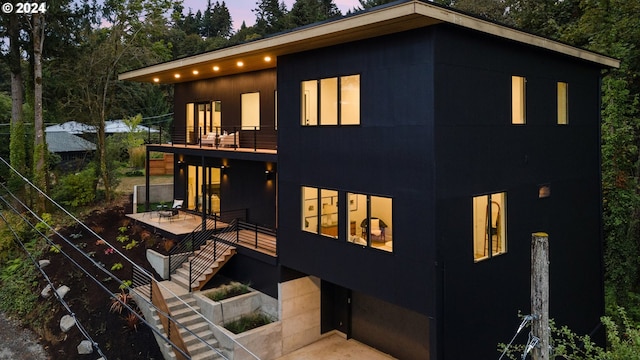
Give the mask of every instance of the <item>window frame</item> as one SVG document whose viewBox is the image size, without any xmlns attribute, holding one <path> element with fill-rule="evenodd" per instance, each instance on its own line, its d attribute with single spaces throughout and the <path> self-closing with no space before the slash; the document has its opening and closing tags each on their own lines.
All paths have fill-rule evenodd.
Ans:
<svg viewBox="0 0 640 360">
<path fill-rule="evenodd" d="M 306 80 L 301 81 L 300 89 L 301 93 L 300 112 L 300 125 L 303 127 L 326 126 L 349 126 L 360 125 L 361 75 L 359 74 L 346 75 Z M 348 84 L 353 77 L 357 77 L 357 95 L 351 94 L 358 103 L 355 107 L 350 107 L 343 103 L 343 96 L 347 93 L 348 89 L 342 85 L 343 81 Z M 343 121 L 343 114 L 347 112 L 353 112 L 357 118 L 355 121 Z M 331 113 L 331 115 L 323 115 L 323 113 Z"/>
<path fill-rule="evenodd" d="M 557 112 L 556 117 L 558 125 L 569 125 L 569 86 L 568 82 L 558 81 L 556 86 L 557 94 Z"/>
<path fill-rule="evenodd" d="M 526 90 L 526 84 L 527 82 L 526 77 L 513 75 L 511 78 L 511 123 L 514 125 L 526 125 L 527 121 Z"/>
<path fill-rule="evenodd" d="M 508 222 L 508 196 L 506 191 L 499 191 L 497 192 L 488 193 L 472 196 L 472 220 L 471 224 L 472 230 L 472 255 L 475 263 L 481 262 L 508 253 L 508 238 L 507 234 Z M 495 227 L 492 226 L 495 215 Z M 482 211 L 484 208 L 484 217 L 482 217 Z M 494 235 L 496 238 L 496 244 L 494 244 Z M 499 198 L 495 202 L 493 198 Z M 477 250 L 480 246 L 481 252 Z M 480 239 L 481 235 L 485 239 Z M 491 209 L 488 205 L 491 204 Z M 494 205 L 497 204 L 497 209 Z M 496 209 L 497 213 L 494 215 Z M 494 251 L 494 245 L 496 250 Z"/>
</svg>

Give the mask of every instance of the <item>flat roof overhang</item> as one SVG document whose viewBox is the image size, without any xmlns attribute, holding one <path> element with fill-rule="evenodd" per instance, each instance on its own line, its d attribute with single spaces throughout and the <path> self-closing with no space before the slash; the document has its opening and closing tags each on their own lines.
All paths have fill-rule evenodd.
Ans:
<svg viewBox="0 0 640 360">
<path fill-rule="evenodd" d="M 119 75 L 119 79 L 140 82 L 172 83 L 185 82 L 273 68 L 277 67 L 277 60 L 279 56 L 396 33 L 441 23 L 447 23 L 559 53 L 608 67 L 618 68 L 621 64 L 619 60 L 494 23 L 439 6 L 416 0 L 390 5 L 335 20 L 297 29 L 288 32 L 246 43 L 126 72 Z M 242 66 L 237 65 L 242 61 Z"/>
</svg>

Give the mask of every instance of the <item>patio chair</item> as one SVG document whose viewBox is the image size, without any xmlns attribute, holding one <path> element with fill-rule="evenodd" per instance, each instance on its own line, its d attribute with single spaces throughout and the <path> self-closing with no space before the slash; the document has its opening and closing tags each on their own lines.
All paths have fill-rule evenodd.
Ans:
<svg viewBox="0 0 640 360">
<path fill-rule="evenodd" d="M 159 223 L 162 218 L 168 218 L 171 222 L 175 216 L 176 218 L 179 214 L 179 211 L 182 207 L 184 200 L 179 200 L 175 199 L 171 208 L 172 209 L 158 211 L 158 219 Z"/>
</svg>

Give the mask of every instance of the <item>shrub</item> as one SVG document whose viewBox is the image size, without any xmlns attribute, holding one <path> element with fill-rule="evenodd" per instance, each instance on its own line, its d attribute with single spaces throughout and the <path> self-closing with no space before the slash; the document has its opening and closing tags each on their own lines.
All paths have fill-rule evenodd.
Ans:
<svg viewBox="0 0 640 360">
<path fill-rule="evenodd" d="M 121 263 L 114 263 L 111 268 L 112 272 L 113 271 L 121 270 L 123 268 L 123 264 Z"/>
<path fill-rule="evenodd" d="M 131 280 L 123 280 L 122 284 L 118 287 L 122 290 L 129 288 L 132 284 L 133 284 Z"/>
<path fill-rule="evenodd" d="M 50 247 L 49 251 L 56 254 L 60 253 L 61 251 L 62 246 L 58 244 L 55 244 Z"/>
<path fill-rule="evenodd" d="M 127 250 L 130 250 L 134 248 L 138 245 L 138 242 L 135 240 L 131 240 L 131 242 L 124 246 L 126 247 L 123 247 Z"/>
<path fill-rule="evenodd" d="M 110 312 L 115 313 L 121 314 L 123 309 L 125 308 L 125 305 L 128 305 L 131 299 L 131 295 L 124 291 L 124 288 L 119 294 L 115 295 L 114 296 L 111 300 Z"/>
<path fill-rule="evenodd" d="M 95 200 L 96 178 L 96 173 L 93 167 L 90 167 L 79 172 L 62 176 L 52 190 L 52 198 L 56 201 L 64 205 L 72 207 L 77 207 L 90 204 Z"/>
<path fill-rule="evenodd" d="M 206 294 L 207 297 L 214 301 L 219 301 L 236 296 L 248 293 L 250 292 L 249 286 L 247 285 L 236 282 L 232 282 L 229 284 L 220 286 L 216 290 Z"/>
<path fill-rule="evenodd" d="M 224 325 L 225 328 L 235 334 L 238 334 L 273 322 L 273 320 L 270 316 L 259 312 L 244 315 L 239 319 L 228 323 Z"/>
</svg>

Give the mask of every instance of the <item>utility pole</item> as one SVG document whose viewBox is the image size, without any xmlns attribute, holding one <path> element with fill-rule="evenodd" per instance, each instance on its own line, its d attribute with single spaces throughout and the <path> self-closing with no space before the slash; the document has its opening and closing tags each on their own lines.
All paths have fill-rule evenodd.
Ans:
<svg viewBox="0 0 640 360">
<path fill-rule="evenodd" d="M 537 343 L 532 349 L 532 360 L 548 360 L 550 356 L 550 347 L 549 308 L 549 251 L 548 234 L 541 232 L 532 234 L 531 253 L 531 313 L 533 317 L 532 324 L 532 333 L 534 341 L 537 339 Z"/>
</svg>

